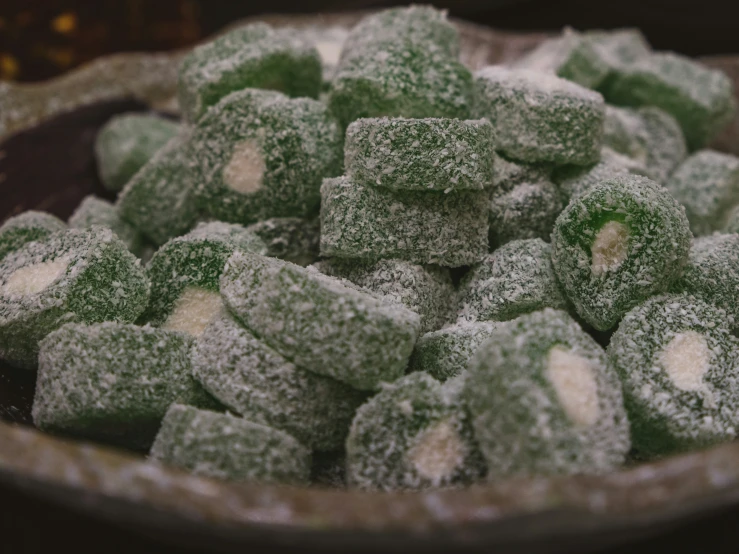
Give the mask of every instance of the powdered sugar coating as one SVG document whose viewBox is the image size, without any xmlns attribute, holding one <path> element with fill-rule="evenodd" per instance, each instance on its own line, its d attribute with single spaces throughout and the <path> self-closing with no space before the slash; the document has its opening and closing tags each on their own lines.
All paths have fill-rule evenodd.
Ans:
<svg viewBox="0 0 739 554">
<path fill-rule="evenodd" d="M 320 240 L 320 219 L 286 218 L 271 218 L 247 226 L 247 230 L 258 236 L 265 244 L 267 248 L 265 255 L 294 263 L 303 266 L 309 265 L 317 260 L 319 256 Z"/>
<path fill-rule="evenodd" d="M 552 236 L 553 262 L 558 279 L 579 315 L 598 330 L 605 330 L 613 327 L 626 312 L 652 295 L 666 291 L 680 276 L 688 257 L 691 235 L 685 211 L 663 187 L 644 177 L 634 176 L 617 176 L 603 181 L 569 204 L 557 220 Z M 611 222 L 622 225 L 627 234 L 623 248 L 625 258 L 616 265 L 602 272 L 594 271 L 592 252 L 600 231 Z"/>
<path fill-rule="evenodd" d="M 665 185 L 672 195 L 684 206 L 694 235 L 706 235 L 722 228 L 728 217 L 728 213 L 734 206 L 739 205 L 739 157 L 711 150 L 701 150 L 693 154 L 677 168 Z"/>
<path fill-rule="evenodd" d="M 237 252 L 229 259 L 221 279 L 221 293 L 228 308 L 257 336 L 298 366 L 341 381 L 359 389 L 374 390 L 383 382 L 395 380 L 403 374 L 420 329 L 420 317 L 404 307 L 378 298 L 345 281 L 326 276 L 311 268 L 302 268 L 290 263 L 248 252 Z"/>
<path fill-rule="evenodd" d="M 29 243 L 4 258 L 0 264 L 0 358 L 20 367 L 31 368 L 36 366 L 39 341 L 52 331 L 71 321 L 90 323 L 105 321 L 132 322 L 142 313 L 148 299 L 149 283 L 139 261 L 114 234 L 110 229 L 95 226 L 88 229 L 63 231 L 50 235 L 44 240 Z M 38 292 L 29 294 L 15 294 L 4 289 L 15 273 L 35 265 L 56 261 L 63 263 L 61 272 L 55 280 Z"/>
<path fill-rule="evenodd" d="M 478 480 L 485 471 L 459 395 L 460 387 L 453 382 L 443 385 L 425 373 L 417 372 L 384 386 L 382 390 L 357 411 L 346 443 L 347 457 L 347 481 L 349 486 L 372 490 L 415 490 L 432 487 L 460 486 Z"/>
<path fill-rule="evenodd" d="M 510 69 L 500 66 L 489 66 L 476 72 L 477 103 L 473 112 L 474 117 L 490 119 L 496 131 L 497 149 L 514 159 L 530 162 L 546 161 L 561 164 L 587 165 L 597 160 L 602 138 L 605 105 L 600 94 L 550 74 L 517 69 Z"/>
<path fill-rule="evenodd" d="M 301 34 L 291 29 L 273 29 L 269 25 L 259 22 L 238 28 L 194 49 L 183 59 L 179 70 L 178 91 L 179 103 L 186 120 L 192 122 L 198 121 L 210 107 L 232 92 L 248 88 L 271 89 L 281 91 L 292 97 L 317 97 L 322 84 L 322 69 L 319 53 Z"/>
<path fill-rule="evenodd" d="M 517 317 L 528 312 L 540 310 L 546 307 L 564 309 L 569 305 L 557 281 L 551 259 L 551 246 L 540 239 L 529 239 L 509 242 L 489 255 L 472 269 L 462 280 L 459 292 L 460 302 L 459 321 L 503 321 Z"/>
<path fill-rule="evenodd" d="M 679 122 L 690 150 L 702 148 L 712 140 L 731 119 L 736 109 L 732 83 L 728 76 L 719 70 L 712 69 L 688 58 L 671 52 L 660 52 L 641 58 L 625 66 L 610 79 L 604 90 L 605 97 L 611 103 L 624 106 L 655 106 L 670 114 Z"/>
<path fill-rule="evenodd" d="M 130 223 L 156 245 L 164 244 L 167 240 L 185 233 L 193 226 L 197 218 L 197 210 L 193 196 L 194 180 L 189 164 L 193 154 L 188 145 L 191 129 L 184 126 L 179 135 L 172 139 L 153 156 L 128 182 L 117 199 L 116 205 L 122 218 Z"/>
<path fill-rule="evenodd" d="M 200 404 L 204 402 L 204 393 L 191 377 L 190 352 L 193 340 L 183 334 L 135 325 L 107 322 L 93 325 L 70 323 L 48 335 L 41 343 L 38 378 L 32 414 L 35 425 L 41 429 L 136 448 L 148 448 L 169 405 L 175 401 Z"/>
<path fill-rule="evenodd" d="M 739 205 L 738 205 L 729 211 L 726 217 L 726 221 L 722 231 L 726 233 L 739 233 Z"/>
<path fill-rule="evenodd" d="M 120 191 L 128 181 L 154 154 L 179 133 L 180 124 L 155 115 L 135 113 L 125 113 L 112 117 L 98 132 L 94 147 L 99 177 L 106 189 L 113 191 Z"/>
<path fill-rule="evenodd" d="M 110 202 L 92 195 L 88 195 L 84 198 L 70 217 L 68 221 L 70 228 L 86 228 L 96 225 L 110 228 L 126 245 L 131 252 L 138 256 L 141 252 L 143 238 L 135 228 L 128 223 L 122 220 L 116 207 Z"/>
<path fill-rule="evenodd" d="M 397 191 L 359 184 L 346 177 L 324 180 L 321 190 L 321 255 L 363 259 L 400 258 L 419 264 L 436 264 L 447 267 L 467 265 L 480 260 L 488 251 L 488 194 L 484 191 L 454 191 L 447 194 L 439 192 Z"/>
<path fill-rule="evenodd" d="M 502 245 L 510 241 L 534 238 L 540 238 L 548 241 L 555 221 L 564 206 L 558 189 L 550 180 L 539 180 L 534 182 L 525 181 L 515 185 L 510 190 L 494 189 L 491 194 L 489 217 L 489 242 L 491 247 Z"/>
<path fill-rule="evenodd" d="M 607 80 L 620 71 L 623 66 L 632 63 L 638 59 L 648 56 L 651 52 L 651 48 L 642 32 L 637 28 L 620 28 L 606 31 L 602 30 L 585 31 L 584 35 L 598 55 L 601 62 L 608 67 L 608 75 L 599 88 L 607 86 Z"/>
<path fill-rule="evenodd" d="M 279 92 L 251 89 L 245 89 L 228 95 L 208 110 L 197 124 L 190 145 L 194 153 L 191 170 L 197 181 L 196 194 L 198 206 L 206 215 L 218 220 L 246 224 L 275 217 L 310 217 L 316 215 L 319 208 L 321 179 L 340 174 L 342 139 L 340 129 L 323 104 L 308 98 L 291 99 Z M 261 162 L 261 173 L 248 188 L 236 189 L 230 181 L 229 166 L 242 145 L 251 145 L 254 162 Z M 242 170 L 234 174 L 247 177 Z"/>
<path fill-rule="evenodd" d="M 235 251 L 243 249 L 264 254 L 267 249 L 265 244 L 254 234 L 239 225 L 220 222 L 201 223 L 191 232 L 168 242 L 155 253 L 147 268 L 147 272 L 151 281 L 151 300 L 141 319 L 155 326 L 161 326 L 172 312 L 176 302 L 186 287 L 195 287 L 218 293 L 221 274 L 228 259 Z"/>
<path fill-rule="evenodd" d="M 374 185 L 394 189 L 427 191 L 482 190 L 491 186 L 493 178 L 494 131 L 490 123 L 484 120 L 377 118 L 356 120 L 349 126 L 346 133 L 344 165 L 346 173 L 351 179 L 364 185 Z"/>
<path fill-rule="evenodd" d="M 623 383 L 625 400 L 631 423 L 634 446 L 643 455 L 662 455 L 705 446 L 734 438 L 737 430 L 737 368 L 736 361 L 738 344 L 724 323 L 726 319 L 725 313 L 689 295 L 666 295 L 653 298 L 626 314 L 608 347 L 608 354 Z M 666 348 L 680 334 L 697 333 L 702 339 L 708 357 L 699 385 L 690 390 L 671 379 L 664 355 Z M 682 357 L 691 356 L 691 351 L 682 351 Z"/>
<path fill-rule="evenodd" d="M 499 325 L 488 340 L 479 348 L 470 365 L 464 394 L 471 414 L 475 434 L 488 466 L 489 477 L 500 478 L 512 475 L 598 473 L 609 471 L 622 464 L 630 446 L 629 430 L 618 377 L 609 365 L 604 350 L 564 312 L 547 308 Z M 594 402 L 589 408 L 600 415 L 585 425 L 571 417 L 562 395 L 564 391 L 551 378 L 553 350 L 584 366 L 595 388 L 589 392 Z"/>
<path fill-rule="evenodd" d="M 194 474 L 237 481 L 255 481 L 267 483 L 279 483 L 300 484 L 306 483 L 310 474 L 311 452 L 287 433 L 228 414 L 222 414 L 173 403 L 167 412 L 150 452 L 151 458 L 189 470 Z"/>
<path fill-rule="evenodd" d="M 398 302 L 421 316 L 421 333 L 441 328 L 449 319 L 455 307 L 456 301 L 456 292 L 448 269 L 435 266 L 421 266 L 402 260 L 385 260 L 371 261 L 334 258 L 320 261 L 313 265 L 319 272 L 347 280 L 391 301 Z"/>
<path fill-rule="evenodd" d="M 44 239 L 53 233 L 65 230 L 67 226 L 63 221 L 49 213 L 29 210 L 7 219 L 0 227 L 0 261 L 9 253 L 22 247 L 25 243 Z"/>
<path fill-rule="evenodd" d="M 297 367 L 247 330 L 230 315 L 225 313 L 211 322 L 202 335 L 198 337 L 193 355 L 193 374 L 205 389 L 231 409 L 250 420 L 283 430 L 310 448 L 325 451 L 336 449 L 342 445 L 355 412 L 366 396 L 344 384 Z"/>
<path fill-rule="evenodd" d="M 409 365 L 409 371 L 423 371 L 442 382 L 460 375 L 467 370 L 469 362 L 477 350 L 492 333 L 496 327 L 495 323 L 486 321 L 476 322 L 468 322 L 465 321 L 434 331 L 423 334 L 416 344 Z"/>
</svg>

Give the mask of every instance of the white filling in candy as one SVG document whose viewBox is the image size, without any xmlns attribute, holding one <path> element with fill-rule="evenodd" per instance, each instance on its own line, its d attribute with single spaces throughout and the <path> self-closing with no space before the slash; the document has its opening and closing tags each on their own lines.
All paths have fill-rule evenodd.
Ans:
<svg viewBox="0 0 739 554">
<path fill-rule="evenodd" d="M 210 322 L 219 314 L 222 307 L 222 302 L 220 294 L 197 287 L 186 287 L 175 303 L 174 308 L 162 327 L 169 330 L 180 331 L 196 337 L 202 333 Z"/>
<path fill-rule="evenodd" d="M 622 223 L 615 221 L 609 221 L 599 229 L 591 248 L 592 256 L 591 270 L 594 275 L 600 276 L 619 267 L 627 257 L 629 232 L 628 228 Z"/>
<path fill-rule="evenodd" d="M 704 336 L 694 331 L 688 331 L 677 335 L 664 347 L 659 356 L 660 363 L 667 373 L 675 386 L 679 389 L 686 391 L 697 391 L 706 389 L 702 379 L 709 368 L 711 352 Z"/>
<path fill-rule="evenodd" d="M 223 170 L 223 180 L 230 188 L 237 192 L 244 194 L 249 194 L 257 191 L 261 188 L 264 174 L 266 170 L 266 165 L 261 150 L 256 140 L 248 139 L 238 143 L 235 147 L 229 162 Z"/>
<path fill-rule="evenodd" d="M 576 426 L 585 427 L 593 425 L 597 420 L 600 413 L 595 375 L 588 360 L 559 346 L 554 346 L 549 352 L 546 376 L 555 390 L 560 404 L 568 417 Z"/>
<path fill-rule="evenodd" d="M 466 453 L 466 446 L 452 425 L 448 421 L 443 421 L 422 432 L 416 443 L 408 452 L 408 458 L 419 475 L 437 484 L 451 477 L 456 469 L 463 465 Z"/>
<path fill-rule="evenodd" d="M 326 40 L 324 41 L 319 41 L 315 43 L 315 47 L 319 54 L 324 65 L 332 67 L 338 65 L 341 56 L 342 48 L 342 42 Z"/>
<path fill-rule="evenodd" d="M 13 295 L 26 295 L 40 293 L 48 287 L 64 274 L 69 264 L 69 258 L 60 258 L 52 261 L 35 264 L 20 268 L 10 275 L 3 287 L 3 293 Z"/>
</svg>

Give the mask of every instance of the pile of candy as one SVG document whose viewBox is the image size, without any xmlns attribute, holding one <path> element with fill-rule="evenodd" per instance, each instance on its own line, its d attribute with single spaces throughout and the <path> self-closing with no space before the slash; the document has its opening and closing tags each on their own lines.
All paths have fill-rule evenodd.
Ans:
<svg viewBox="0 0 739 554">
<path fill-rule="evenodd" d="M 596 473 L 617 469 L 628 457 L 655 457 L 733 439 L 739 429 L 739 196 L 739 158 L 705 148 L 735 113 L 732 85 L 727 76 L 676 54 L 653 52 L 638 30 L 564 32 L 508 66 L 490 66 L 473 74 L 459 62 L 458 33 L 442 11 L 413 6 L 370 15 L 341 37 L 343 48 L 321 43 L 325 64 L 306 33 L 255 24 L 231 32 L 189 53 L 180 67 L 181 124 L 141 114 L 116 117 L 99 133 L 96 150 L 102 182 L 119 196 L 114 204 L 88 196 L 67 223 L 47 214 L 27 211 L 0 227 L 0 357 L 17 366 L 39 370 L 33 420 L 40 429 L 145 451 L 153 458 L 211 477 L 290 483 L 315 482 L 314 452 L 344 468 L 346 486 L 382 490 L 453 486 L 514 475 Z"/>
</svg>

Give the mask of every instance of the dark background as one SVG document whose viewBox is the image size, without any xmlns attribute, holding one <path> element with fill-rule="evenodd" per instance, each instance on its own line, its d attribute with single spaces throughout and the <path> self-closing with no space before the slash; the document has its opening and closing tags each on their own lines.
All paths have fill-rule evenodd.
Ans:
<svg viewBox="0 0 739 554">
<path fill-rule="evenodd" d="M 104 54 L 123 51 L 175 49 L 192 44 L 237 19 L 268 12 L 336 11 L 387 6 L 399 3 L 367 0 L 272 0 L 268 2 L 212 0 L 79 0 L 75 2 L 60 0 L 0 0 L 0 79 L 31 81 L 48 78 Z M 739 20 L 735 15 L 737 1 L 721 0 L 460 0 L 432 2 L 449 10 L 453 16 L 503 29 L 518 30 L 553 30 L 569 25 L 579 29 L 639 26 L 655 48 L 673 50 L 690 55 L 702 55 L 739 53 Z M 25 554 L 72 548 L 77 554 L 132 552 L 143 554 L 172 554 L 196 551 L 166 547 L 156 540 L 30 497 L 5 487 L 0 487 L 0 554 Z M 697 553 L 723 554 L 739 552 L 739 509 L 685 525 L 670 534 L 603 554 L 668 552 L 672 554 Z M 275 554 L 281 551 L 265 548 Z M 248 548 L 261 553 L 261 548 Z"/>
</svg>

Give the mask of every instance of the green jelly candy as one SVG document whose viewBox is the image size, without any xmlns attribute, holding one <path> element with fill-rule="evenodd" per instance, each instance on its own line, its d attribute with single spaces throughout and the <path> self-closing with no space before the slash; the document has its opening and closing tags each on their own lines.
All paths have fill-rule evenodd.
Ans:
<svg viewBox="0 0 739 554">
<path fill-rule="evenodd" d="M 205 395 L 191 376 L 190 355 L 193 341 L 183 334 L 129 324 L 107 322 L 93 325 L 70 323 L 51 333 L 41 342 L 38 377 L 32 413 L 34 424 L 42 430 L 97 440 L 138 449 L 149 448 L 169 404 L 176 402 L 201 404 Z"/>
<path fill-rule="evenodd" d="M 420 371 L 426 372 L 436 379 L 443 382 L 462 374 L 466 371 L 470 360 L 477 350 L 490 336 L 496 327 L 496 323 L 484 321 L 476 322 L 462 322 L 423 334 L 416 344 L 409 365 L 409 370 L 413 372 Z"/>
<path fill-rule="evenodd" d="M 231 31 L 192 50 L 183 60 L 179 70 L 178 97 L 185 119 L 192 122 L 199 120 L 210 106 L 214 105 L 230 93 L 248 88 L 278 90 L 290 96 L 316 98 L 320 92 L 322 81 L 322 68 L 319 53 L 300 34 L 290 29 L 275 30 L 265 23 L 254 23 Z"/>
<path fill-rule="evenodd" d="M 607 80 L 601 81 L 599 89 L 607 84 L 608 79 L 619 72 L 623 66 L 633 63 L 637 60 L 648 56 L 651 52 L 651 48 L 642 32 L 636 28 L 622 28 L 607 31 L 601 30 L 585 31 L 584 35 L 598 55 L 600 59 L 608 68 Z"/>
<path fill-rule="evenodd" d="M 618 176 L 603 181 L 569 204 L 557 220 L 552 236 L 553 264 L 559 281 L 580 316 L 598 330 L 606 330 L 616 325 L 625 313 L 651 296 L 667 290 L 680 276 L 687 260 L 692 236 L 684 209 L 663 187 L 644 177 L 634 176 Z"/>
<path fill-rule="evenodd" d="M 737 372 L 736 362 L 738 344 L 725 325 L 726 313 L 688 295 L 668 295 L 653 298 L 626 314 L 608 347 L 608 354 L 622 381 L 626 406 L 629 416 L 634 447 L 643 456 L 656 456 L 698 448 L 735 438 L 738 421 Z"/>
<path fill-rule="evenodd" d="M 546 307 L 564 309 L 568 307 L 568 302 L 560 288 L 551 262 L 552 252 L 551 246 L 540 239 L 529 239 L 509 242 L 489 255 L 463 278 L 459 289 L 460 307 L 459 317 L 461 321 L 503 321 L 515 318 L 528 312 L 540 310 Z"/>
<path fill-rule="evenodd" d="M 320 102 L 306 98 L 291 99 L 279 92 L 247 89 L 229 94 L 210 109 L 197 124 L 191 142 L 191 148 L 194 153 L 193 170 L 197 180 L 196 195 L 198 204 L 206 215 L 216 219 L 244 225 L 273 217 L 308 217 L 317 215 L 320 202 L 320 187 L 322 178 L 340 174 L 342 138 L 338 125 Z"/>
<path fill-rule="evenodd" d="M 739 157 L 710 150 L 702 150 L 693 154 L 678 167 L 665 185 L 671 194 L 684 206 L 692 230 L 695 235 L 706 235 L 721 229 L 725 226 L 732 208 L 739 204 Z"/>
<path fill-rule="evenodd" d="M 312 268 L 303 268 L 283 261 L 244 251 L 237 252 L 229 259 L 221 279 L 221 293 L 228 308 L 258 337 L 299 367 L 341 381 L 359 389 L 375 390 L 381 382 L 392 381 L 403 375 L 420 328 L 420 316 L 400 305 L 381 299 L 346 281 L 324 275 Z"/>
<path fill-rule="evenodd" d="M 14 365 L 25 368 L 36 367 L 39 341 L 51 332 L 68 322 L 95 323 L 105 321 L 132 322 L 143 312 L 148 299 L 149 283 L 139 261 L 114 234 L 110 229 L 95 226 L 88 229 L 63 231 L 52 235 L 41 241 L 28 243 L 23 247 L 5 257 L 0 264 L 0 357 Z"/>
<path fill-rule="evenodd" d="M 557 164 L 587 165 L 597 161 L 601 145 L 605 112 L 605 104 L 600 94 L 550 74 L 523 70 L 510 69 L 500 66 L 489 66 L 475 73 L 478 97 L 473 117 L 489 119 L 496 131 L 497 149 L 513 159 L 529 162 L 553 162 Z"/>
<path fill-rule="evenodd" d="M 739 234 L 717 234 L 696 238 L 691 247 L 689 259 L 682 276 L 676 287 L 679 290 L 684 291 L 708 303 L 724 309 L 731 323 L 735 326 L 739 323 Z"/>
<path fill-rule="evenodd" d="M 681 128 L 674 118 L 659 108 L 647 107 L 632 109 L 607 106 L 603 143 L 615 151 L 631 158 L 645 167 L 656 182 L 664 183 L 673 171 L 687 157 L 687 149 Z"/>
<path fill-rule="evenodd" d="M 584 167 L 571 165 L 556 168 L 551 179 L 557 184 L 563 201 L 565 205 L 574 199 L 579 197 L 595 185 L 619 175 L 640 175 L 649 177 L 653 174 L 640 162 L 616 152 L 605 146 L 601 152 L 600 161 L 593 165 Z"/>
<path fill-rule="evenodd" d="M 232 410 L 246 418 L 287 432 L 312 449 L 329 451 L 342 446 L 355 412 L 367 395 L 344 384 L 297 367 L 247 330 L 230 315 L 223 313 L 210 323 L 197 340 L 193 358 L 193 375 L 211 394 Z"/>
<path fill-rule="evenodd" d="M 0 261 L 10 253 L 17 250 L 27 243 L 44 239 L 54 233 L 66 230 L 67 226 L 62 220 L 46 212 L 34 211 L 27 211 L 9 218 L 0 227 Z"/>
<path fill-rule="evenodd" d="M 347 174 L 353 181 L 365 185 L 375 185 L 398 190 L 438 191 L 467 190 L 482 190 L 491 186 L 493 178 L 494 131 L 490 123 L 482 120 L 378 118 L 357 120 L 349 126 L 346 133 L 344 167 Z"/>
<path fill-rule="evenodd" d="M 588 88 L 594 89 L 604 80 L 609 73 L 609 65 L 601 58 L 600 51 L 586 35 L 577 32 L 570 28 L 566 28 L 561 36 L 543 41 L 529 53 L 511 64 L 512 68 L 541 72 L 551 73 Z"/>
<path fill-rule="evenodd" d="M 266 255 L 294 263 L 303 266 L 309 265 L 318 259 L 320 247 L 320 219 L 286 218 L 272 218 L 249 225 L 246 229 L 258 236 L 266 245 Z"/>
<path fill-rule="evenodd" d="M 110 228 L 126 245 L 130 251 L 139 256 L 143 247 L 143 238 L 135 228 L 121 218 L 116 207 L 111 202 L 88 194 L 82 201 L 68 220 L 70 228 L 84 229 L 96 225 Z"/>
<path fill-rule="evenodd" d="M 673 116 L 680 124 L 689 149 L 694 150 L 704 147 L 722 130 L 731 119 L 736 110 L 732 82 L 726 74 L 718 70 L 712 69 L 688 58 L 671 52 L 651 54 L 623 67 L 619 73 L 611 78 L 603 94 L 611 104 L 626 106 L 656 106 Z"/>
<path fill-rule="evenodd" d="M 550 180 L 554 170 L 554 166 L 549 163 L 527 163 L 509 160 L 502 154 L 498 152 L 494 152 L 492 190 L 496 193 L 504 193 L 509 191 L 516 185 L 527 182 L 537 182 Z"/>
<path fill-rule="evenodd" d="M 149 305 L 142 318 L 153 325 L 183 332 L 195 336 L 201 334 L 211 319 L 217 315 L 223 306 L 219 292 L 219 281 L 228 258 L 237 250 L 247 250 L 265 254 L 266 246 L 257 236 L 239 225 L 217 222 L 200 224 L 189 234 L 170 240 L 154 254 L 147 268 L 151 284 L 151 297 Z"/>
<path fill-rule="evenodd" d="M 198 215 L 193 193 L 194 185 L 193 175 L 189 167 L 193 155 L 187 144 L 191 129 L 183 129 L 182 133 L 171 140 L 161 149 L 130 179 L 119 196 L 116 205 L 122 218 L 131 224 L 148 239 L 156 245 L 160 245 L 175 237 L 186 233 L 194 224 Z"/>
<path fill-rule="evenodd" d="M 177 135 L 181 124 L 155 115 L 135 113 L 127 113 L 111 118 L 100 130 L 97 135 L 94 148 L 100 179 L 106 189 L 117 192 L 121 190 L 136 172 L 142 167 L 166 144 Z"/>
<path fill-rule="evenodd" d="M 494 189 L 491 195 L 489 215 L 489 243 L 491 247 L 501 245 L 514 240 L 538 238 L 548 241 L 556 219 L 564 206 L 558 189 L 549 179 L 530 182 L 525 181 L 515 185 L 509 190 L 501 189 Z"/>
<path fill-rule="evenodd" d="M 401 260 L 387 260 L 371 261 L 334 258 L 318 262 L 312 266 L 324 274 L 344 279 L 387 299 L 401 304 L 420 315 L 421 319 L 421 333 L 441 328 L 448 321 L 456 302 L 456 292 L 448 269 L 435 266 L 422 266 Z"/>
<path fill-rule="evenodd" d="M 188 470 L 195 474 L 227 480 L 290 484 L 306 484 L 310 474 L 312 452 L 287 433 L 228 414 L 222 414 L 174 403 L 167 411 L 150 452 L 151 458 Z"/>
<path fill-rule="evenodd" d="M 427 374 L 418 372 L 387 385 L 357 411 L 346 443 L 347 461 L 347 481 L 349 486 L 368 490 L 414 490 L 436 487 L 461 486 L 478 480 L 484 474 L 484 466 L 473 438 L 467 415 L 461 401 L 461 387 L 458 380 L 451 380 L 443 385 Z"/>
<path fill-rule="evenodd" d="M 726 218 L 726 222 L 724 226 L 723 231 L 727 233 L 739 233 L 739 204 L 727 214 Z"/>
<path fill-rule="evenodd" d="M 629 429 L 618 376 L 609 365 L 604 350 L 565 312 L 545 309 L 499 325 L 488 340 L 479 348 L 470 364 L 466 384 L 465 395 L 475 434 L 488 466 L 488 476 L 495 479 L 513 475 L 600 473 L 610 471 L 623 463 L 630 446 Z"/>
<path fill-rule="evenodd" d="M 435 264 L 447 267 L 458 267 L 480 261 L 488 251 L 488 230 L 489 194 L 485 191 L 453 191 L 446 194 L 441 192 L 397 191 L 359 184 L 346 177 L 324 180 L 321 190 L 321 255 L 328 256 L 369 259 L 398 258 L 420 264 Z"/>
</svg>

